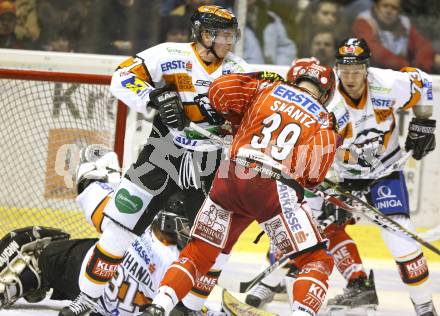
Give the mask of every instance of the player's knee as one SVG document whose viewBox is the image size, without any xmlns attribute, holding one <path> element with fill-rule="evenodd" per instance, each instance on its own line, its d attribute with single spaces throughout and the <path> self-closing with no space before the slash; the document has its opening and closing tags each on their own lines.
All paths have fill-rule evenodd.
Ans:
<svg viewBox="0 0 440 316">
<path fill-rule="evenodd" d="M 333 269 L 334 264 L 333 257 L 322 247 L 309 252 L 307 252 L 299 256 L 294 258 L 295 265 L 302 271 L 305 267 L 311 267 L 313 266 L 315 270 L 319 271 L 324 274 L 330 275 Z"/>
<path fill-rule="evenodd" d="M 132 243 L 137 236 L 131 232 L 120 225 L 112 221 L 110 221 L 107 225 L 98 243 L 99 243 L 100 248 L 116 257 L 122 257 L 125 252 Z"/>
</svg>

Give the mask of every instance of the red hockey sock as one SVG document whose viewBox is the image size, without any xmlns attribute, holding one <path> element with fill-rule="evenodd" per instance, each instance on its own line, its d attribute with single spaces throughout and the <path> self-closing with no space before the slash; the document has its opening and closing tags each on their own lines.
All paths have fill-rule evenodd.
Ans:
<svg viewBox="0 0 440 316">
<path fill-rule="evenodd" d="M 333 258 L 327 254 L 325 250 L 319 249 L 296 258 L 295 257 L 295 262 L 301 269 L 294 282 L 293 289 L 293 306 L 294 310 L 302 310 L 313 314 L 317 314 L 325 299 L 328 287 L 328 280 L 333 268 Z"/>
<path fill-rule="evenodd" d="M 165 285 L 171 287 L 175 292 L 180 301 L 191 289 L 194 285 L 197 276 L 206 274 L 214 263 L 221 250 L 205 242 L 195 238 L 182 250 L 178 260 L 173 263 L 168 269 L 162 280 L 161 285 Z"/>
<path fill-rule="evenodd" d="M 345 232 L 344 227 L 339 226 L 331 231 L 329 235 L 329 250 L 333 257 L 335 265 L 338 270 L 344 278 L 348 281 L 356 279 L 359 277 L 363 277 L 367 278 L 367 275 L 364 269 L 362 261 L 356 245 L 349 235 Z"/>
</svg>

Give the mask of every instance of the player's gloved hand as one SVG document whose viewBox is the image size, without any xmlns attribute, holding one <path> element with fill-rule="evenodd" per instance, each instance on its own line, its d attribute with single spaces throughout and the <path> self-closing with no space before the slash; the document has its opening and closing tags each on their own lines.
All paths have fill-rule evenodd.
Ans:
<svg viewBox="0 0 440 316">
<path fill-rule="evenodd" d="M 405 151 L 413 150 L 413 159 L 419 160 L 435 149 L 436 142 L 435 141 L 435 135 L 434 133 L 436 125 L 436 121 L 431 119 L 421 119 L 413 118 L 410 123 L 408 129 L 408 135 L 406 139 L 405 146 Z"/>
<path fill-rule="evenodd" d="M 182 131 L 185 127 L 189 126 L 190 121 L 185 114 L 183 109 L 183 105 L 179 95 L 175 90 L 174 85 L 165 85 L 164 87 L 153 90 L 149 95 L 150 99 L 148 106 L 158 109 L 160 117 L 163 123 L 168 126 Z"/>
<path fill-rule="evenodd" d="M 213 125 L 219 125 L 223 124 L 225 120 L 224 119 L 218 112 L 211 107 L 209 99 L 207 95 L 203 94 L 204 95 L 199 95 L 194 98 L 194 101 L 199 104 L 199 108 L 201 112 L 207 121 L 209 123 Z"/>
</svg>

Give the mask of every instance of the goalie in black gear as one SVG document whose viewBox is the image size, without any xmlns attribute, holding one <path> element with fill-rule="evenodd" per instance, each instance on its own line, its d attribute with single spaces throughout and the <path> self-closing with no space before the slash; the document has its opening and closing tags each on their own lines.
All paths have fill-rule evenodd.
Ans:
<svg viewBox="0 0 440 316">
<path fill-rule="evenodd" d="M 34 226 L 14 230 L 4 236 L 0 241 L 0 309 L 10 306 L 19 298 L 23 297 L 29 302 L 38 302 L 45 298 L 47 289 L 45 282 L 42 279 L 42 271 L 38 264 L 38 260 L 41 254 L 49 244 L 55 241 L 66 240 L 71 236 L 59 229 Z"/>
</svg>

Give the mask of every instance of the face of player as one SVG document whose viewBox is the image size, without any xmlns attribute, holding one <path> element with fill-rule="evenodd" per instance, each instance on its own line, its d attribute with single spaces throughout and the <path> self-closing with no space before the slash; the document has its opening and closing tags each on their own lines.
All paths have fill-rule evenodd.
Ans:
<svg viewBox="0 0 440 316">
<path fill-rule="evenodd" d="M 341 83 L 344 89 L 352 98 L 357 99 L 361 97 L 364 91 L 366 84 L 367 68 L 365 64 L 352 65 L 348 65 L 338 64 L 337 67 L 337 73 Z"/>
<path fill-rule="evenodd" d="M 211 47 L 215 50 L 216 55 L 220 58 L 224 58 L 228 53 L 232 51 L 233 47 L 240 37 L 239 33 L 235 30 L 231 29 L 220 29 L 215 31 L 215 36 L 213 36 L 206 31 L 203 34 L 203 39 L 205 42 L 206 46 Z M 212 54 L 215 60 L 217 58 Z"/>
<path fill-rule="evenodd" d="M 374 10 L 379 20 L 386 25 L 390 25 L 395 22 L 398 18 L 400 9 L 400 0 L 379 0 L 374 6 Z"/>
</svg>

